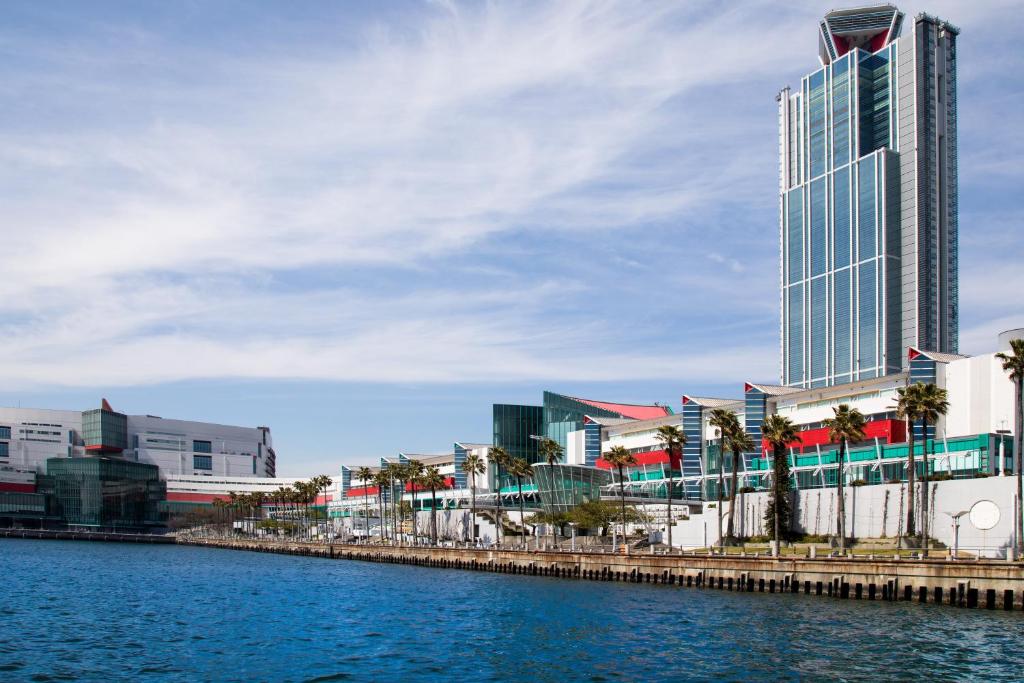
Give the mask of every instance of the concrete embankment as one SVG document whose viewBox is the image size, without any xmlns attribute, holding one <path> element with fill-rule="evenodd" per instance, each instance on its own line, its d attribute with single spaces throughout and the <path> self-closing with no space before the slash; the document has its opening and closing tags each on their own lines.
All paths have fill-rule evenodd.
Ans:
<svg viewBox="0 0 1024 683">
<path fill-rule="evenodd" d="M 100 532 L 61 530 L 15 529 L 0 529 L 0 538 L 64 540 L 73 540 L 162 544 L 172 544 L 176 542 L 175 538 L 171 536 L 151 534 L 108 533 Z"/>
<path fill-rule="evenodd" d="M 669 555 L 497 550 L 466 548 L 405 548 L 339 544 L 329 545 L 270 541 L 215 539 L 179 539 L 179 543 L 261 552 L 269 552 L 316 557 L 600 581 L 618 581 L 746 592 L 797 593 L 846 599 L 904 601 L 1020 611 L 1024 609 L 1024 564 L 990 561 L 897 560 L 893 559 L 783 558 L 692 555 Z"/>
</svg>

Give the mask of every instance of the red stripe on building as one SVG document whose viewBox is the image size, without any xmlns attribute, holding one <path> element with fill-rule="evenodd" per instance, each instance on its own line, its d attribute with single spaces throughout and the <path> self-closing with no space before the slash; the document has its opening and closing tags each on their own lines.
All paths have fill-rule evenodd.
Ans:
<svg viewBox="0 0 1024 683">
<path fill-rule="evenodd" d="M 864 430 L 865 436 L 865 441 L 872 441 L 877 438 L 881 442 L 885 444 L 902 443 L 906 441 L 906 425 L 902 420 L 877 420 L 866 423 Z M 799 453 L 814 449 L 818 446 L 833 445 L 828 428 L 822 428 L 800 432 L 801 441 L 795 441 L 788 445 L 786 449 L 794 449 Z M 771 447 L 767 440 L 762 440 L 762 452 L 770 452 Z"/>
<path fill-rule="evenodd" d="M 36 492 L 35 484 L 10 482 L 0 482 L 0 492 L 34 493 Z"/>
<path fill-rule="evenodd" d="M 379 489 L 378 487 L 363 487 L 361 488 L 351 488 L 346 492 L 347 497 L 377 496 Z"/>
<path fill-rule="evenodd" d="M 633 454 L 638 464 L 624 468 L 628 469 L 645 465 L 655 465 L 667 463 L 669 461 L 667 450 L 655 450 L 652 451 Z M 596 462 L 596 466 L 603 469 L 615 469 L 606 461 L 601 457 Z M 680 457 L 675 457 L 672 464 L 674 469 L 680 469 Z"/>
</svg>

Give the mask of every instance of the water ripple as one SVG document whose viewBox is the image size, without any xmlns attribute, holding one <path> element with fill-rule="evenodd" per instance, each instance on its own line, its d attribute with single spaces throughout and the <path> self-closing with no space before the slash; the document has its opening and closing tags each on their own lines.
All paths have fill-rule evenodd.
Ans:
<svg viewBox="0 0 1024 683">
<path fill-rule="evenodd" d="M 838 601 L 789 595 L 735 594 L 657 586 L 596 583 L 244 553 L 203 548 L 9 540 L 0 540 L 0 576 L 5 577 L 5 603 L 0 610 L 0 680 L 7 681 L 328 681 L 420 678 L 465 681 L 536 681 L 839 680 L 1020 680 L 1014 664 L 1024 644 L 1020 615 L 893 603 Z"/>
</svg>

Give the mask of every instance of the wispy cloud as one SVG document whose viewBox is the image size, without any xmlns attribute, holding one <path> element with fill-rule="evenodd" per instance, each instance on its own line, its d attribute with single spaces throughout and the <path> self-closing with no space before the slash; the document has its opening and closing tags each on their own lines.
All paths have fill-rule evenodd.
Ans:
<svg viewBox="0 0 1024 683">
<path fill-rule="evenodd" d="M 0 209 L 4 217 L 4 275 L 0 282 L 0 369 L 9 385 L 143 383 L 206 377 L 454 381 L 662 378 L 703 381 L 775 376 L 775 90 L 813 66 L 815 9 L 758 2 L 724 8 L 712 2 L 466 4 L 445 2 L 411 6 L 407 12 L 332 18 L 336 25 L 261 14 L 269 9 L 238 5 L 243 28 L 281 23 L 280 39 L 269 31 L 202 33 L 202 21 L 177 31 L 143 13 L 87 22 L 61 42 L 45 30 L 0 31 L 0 50 L 18 58 L 0 67 Z M 22 21 L 48 27 L 54 17 L 28 14 Z M 735 316 L 756 316 L 741 336 Z M 974 7 L 970 21 L 981 24 L 987 16 Z"/>
</svg>

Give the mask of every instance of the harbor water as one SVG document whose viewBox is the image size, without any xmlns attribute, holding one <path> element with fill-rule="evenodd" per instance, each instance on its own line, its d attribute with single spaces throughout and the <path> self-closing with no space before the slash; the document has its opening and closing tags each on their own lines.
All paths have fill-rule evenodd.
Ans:
<svg viewBox="0 0 1024 683">
<path fill-rule="evenodd" d="M 5 589 L 0 611 L 0 680 L 305 681 L 365 680 L 512 681 L 859 680 L 1019 680 L 1024 677 L 1024 623 L 1019 614 L 906 603 L 841 601 L 787 594 L 734 593 L 663 586 L 591 582 L 251 553 L 199 547 L 58 541 L 0 540 L 0 571 Z"/>
</svg>

